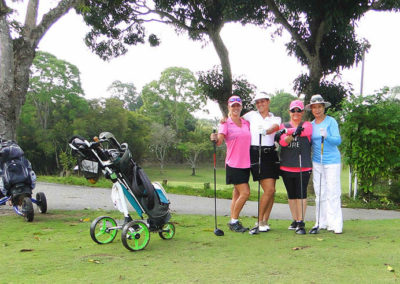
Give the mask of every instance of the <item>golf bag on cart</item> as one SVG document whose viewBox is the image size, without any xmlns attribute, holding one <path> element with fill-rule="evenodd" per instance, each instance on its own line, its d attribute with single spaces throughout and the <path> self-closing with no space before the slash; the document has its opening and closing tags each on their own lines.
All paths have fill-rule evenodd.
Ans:
<svg viewBox="0 0 400 284">
<path fill-rule="evenodd" d="M 109 243 L 114 239 L 117 229 L 123 229 L 122 236 L 122 241 L 125 247 L 131 250 L 139 250 L 144 248 L 147 244 L 149 240 L 149 236 L 148 232 L 158 232 L 161 238 L 166 239 L 170 239 L 174 236 L 175 229 L 173 224 L 169 222 L 171 216 L 169 210 L 169 201 L 165 191 L 159 183 L 152 183 L 144 172 L 133 159 L 127 143 L 120 144 L 110 132 L 103 132 L 92 143 L 79 136 L 75 136 L 71 138 L 69 144 L 72 149 L 73 155 L 77 157 L 79 168 L 86 178 L 92 183 L 96 182 L 100 174 L 101 169 L 105 177 L 113 182 L 112 197 L 114 204 L 124 215 L 124 222 L 123 226 L 117 226 L 116 221 L 109 217 L 105 216 L 101 216 L 92 222 L 91 231 L 92 240 L 100 244 Z M 144 212 L 147 216 L 147 222 L 133 220 L 129 214 L 125 198 L 126 198 L 142 220 Z M 110 227 L 104 227 L 107 222 L 110 223 Z M 108 236 L 103 240 L 102 236 Z M 141 234 L 145 235 L 140 239 Z"/>
<path fill-rule="evenodd" d="M 4 205 L 9 199 L 16 213 L 25 217 L 29 221 L 33 221 L 34 214 L 32 202 L 38 205 L 41 212 L 44 213 L 47 211 L 47 205 L 44 193 L 38 193 L 35 200 L 32 197 L 32 191 L 35 187 L 36 180 L 36 176 L 29 161 L 24 156 L 24 152 L 16 142 L 7 140 L 2 140 L 0 144 L 0 205 Z M 21 206 L 22 211 L 17 207 Z"/>
</svg>

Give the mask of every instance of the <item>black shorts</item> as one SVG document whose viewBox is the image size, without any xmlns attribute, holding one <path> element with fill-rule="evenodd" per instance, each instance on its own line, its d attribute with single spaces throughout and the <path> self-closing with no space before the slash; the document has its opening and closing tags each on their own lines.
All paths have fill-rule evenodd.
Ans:
<svg viewBox="0 0 400 284">
<path fill-rule="evenodd" d="M 274 149 L 274 147 L 261 147 L 262 151 L 261 152 L 261 170 L 260 168 L 261 175 L 259 175 L 259 153 L 258 146 L 251 146 L 250 151 L 251 166 L 251 170 L 253 178 L 253 181 L 256 181 L 268 178 L 279 179 L 279 160 L 277 152 Z"/>
<path fill-rule="evenodd" d="M 302 174 L 302 185 L 303 183 L 302 190 L 304 192 L 301 192 L 300 181 L 300 172 L 293 172 L 281 171 L 282 178 L 285 185 L 288 196 L 288 199 L 306 199 L 307 197 L 307 188 L 311 173 L 311 171 L 303 171 Z"/>
<path fill-rule="evenodd" d="M 226 184 L 235 184 L 233 185 L 247 183 L 249 182 L 250 173 L 250 169 L 248 168 L 233 168 L 226 165 Z"/>
</svg>

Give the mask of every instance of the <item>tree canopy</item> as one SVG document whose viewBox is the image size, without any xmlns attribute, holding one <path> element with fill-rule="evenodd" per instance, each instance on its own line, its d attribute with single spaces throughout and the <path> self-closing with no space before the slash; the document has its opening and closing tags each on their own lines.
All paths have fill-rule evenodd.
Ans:
<svg viewBox="0 0 400 284">
<path fill-rule="evenodd" d="M 118 99 L 122 101 L 125 109 L 133 111 L 139 109 L 143 104 L 142 98 L 141 97 L 137 92 L 136 88 L 133 83 L 124 83 L 118 80 L 117 80 L 113 82 L 112 83 L 107 89 L 108 92 L 111 93 L 111 96 Z"/>
<path fill-rule="evenodd" d="M 333 74 L 339 74 L 342 69 L 349 68 L 362 59 L 363 50 L 368 49 L 368 42 L 363 39 L 358 39 L 355 33 L 355 26 L 358 20 L 366 13 L 371 10 L 380 11 L 398 11 L 400 7 L 400 0 L 373 0 L 369 1 L 361 0 L 356 1 L 338 0 L 302 0 L 298 1 L 284 0 L 265 0 L 269 17 L 275 23 L 279 24 L 281 29 L 287 30 L 291 36 L 291 40 L 287 45 L 288 55 L 295 55 L 302 64 L 308 67 L 308 74 L 302 74 L 296 80 L 296 90 L 298 94 L 303 93 L 307 95 L 304 101 L 308 102 L 311 96 L 316 93 L 320 93 L 324 96 L 323 90 L 329 87 L 341 98 L 347 93 L 342 90 L 343 86 L 339 83 L 335 85 L 332 81 L 327 81 L 326 76 Z"/>
<path fill-rule="evenodd" d="M 186 68 L 174 67 L 170 67 L 163 71 L 158 81 L 153 81 L 143 87 L 142 94 L 143 105 L 140 111 L 148 116 L 153 118 L 153 121 L 157 122 L 163 125 L 168 125 L 176 132 L 179 137 L 189 129 L 194 129 L 192 112 L 205 105 L 205 99 L 199 91 L 197 80 L 192 72 Z"/>
</svg>

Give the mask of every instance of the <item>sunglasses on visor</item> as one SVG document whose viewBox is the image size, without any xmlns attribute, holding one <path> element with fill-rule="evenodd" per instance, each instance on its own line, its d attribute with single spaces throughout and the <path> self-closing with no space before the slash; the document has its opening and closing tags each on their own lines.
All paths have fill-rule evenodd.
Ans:
<svg viewBox="0 0 400 284">
<path fill-rule="evenodd" d="M 240 98 L 231 98 L 230 97 L 229 102 L 242 102 Z"/>
</svg>

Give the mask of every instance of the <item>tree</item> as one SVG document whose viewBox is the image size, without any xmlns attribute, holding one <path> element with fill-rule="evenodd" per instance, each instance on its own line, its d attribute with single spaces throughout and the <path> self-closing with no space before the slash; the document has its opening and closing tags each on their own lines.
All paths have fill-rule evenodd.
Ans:
<svg viewBox="0 0 400 284">
<path fill-rule="evenodd" d="M 22 109 L 17 135 L 19 143 L 24 147 L 36 169 L 47 172 L 56 169 L 60 166 L 59 154 L 67 149 L 66 142 L 73 132 L 73 128 L 74 120 L 85 115 L 88 110 L 88 105 L 83 96 L 78 68 L 74 65 L 59 59 L 48 53 L 38 52 L 31 67 L 28 92 L 26 96 L 26 102 Z M 35 157 L 31 157 L 30 153 L 35 153 Z"/>
<path fill-rule="evenodd" d="M 29 0 L 26 9 L 25 23 L 18 22 L 14 16 L 15 11 L 11 7 L 16 1 L 0 0 L 0 106 L 0 136 L 7 139 L 15 139 L 18 121 L 25 98 L 29 83 L 29 72 L 39 43 L 50 27 L 74 7 L 78 14 L 82 14 L 86 22 L 92 29 L 85 38 L 87 45 L 103 59 L 107 59 L 124 54 L 127 50 L 127 46 L 134 45 L 145 42 L 144 28 L 142 26 L 143 21 L 138 19 L 135 10 L 123 5 L 138 2 L 137 0 L 121 1 L 87 0 L 58 0 L 53 8 L 43 15 L 41 20 L 38 24 L 39 0 Z M 158 42 L 156 36 L 149 36 L 150 44 L 156 45 Z"/>
<path fill-rule="evenodd" d="M 388 89 L 386 88 L 380 93 L 364 97 L 360 96 L 352 96 L 349 101 L 343 101 L 343 109 L 339 114 L 344 120 L 341 124 L 341 133 L 344 138 L 341 147 L 342 152 L 345 158 L 345 162 L 351 166 L 358 175 L 360 189 L 366 192 L 373 192 L 375 183 L 381 180 L 386 180 L 397 177 L 394 170 L 400 168 L 400 148 L 397 142 L 400 126 L 400 100 L 390 97 L 385 99 Z"/>
<path fill-rule="evenodd" d="M 223 103 L 224 107 L 221 106 L 220 97 L 223 92 L 224 86 L 223 75 L 220 67 L 214 65 L 214 68 L 208 71 L 198 73 L 199 77 L 198 81 L 201 89 L 210 99 L 219 102 L 223 117 L 228 115 L 227 107 L 227 103 L 228 97 Z M 236 95 L 242 98 L 243 103 L 243 107 L 242 114 L 243 114 L 253 109 L 252 99 L 250 95 L 256 92 L 256 87 L 252 84 L 242 77 L 234 77 L 232 84 L 232 95 Z"/>
<path fill-rule="evenodd" d="M 186 68 L 172 67 L 163 71 L 159 80 L 151 82 L 144 87 L 142 91 L 143 107 L 140 111 L 151 117 L 157 122 L 162 124 L 171 126 L 180 137 L 190 128 L 194 129 L 194 126 L 187 125 L 192 121 L 192 113 L 205 104 L 205 98 L 200 94 L 197 81 L 192 72 Z"/>
<path fill-rule="evenodd" d="M 226 115 L 228 111 L 226 101 L 232 94 L 232 74 L 229 57 L 229 52 L 222 39 L 220 33 L 224 25 L 231 22 L 239 22 L 250 15 L 255 18 L 258 18 L 259 14 L 251 0 L 238 0 L 234 1 L 226 0 L 212 0 L 208 1 L 186 0 L 177 0 L 173 1 L 165 0 L 155 0 L 156 8 L 150 11 L 160 14 L 162 22 L 172 25 L 180 32 L 186 31 L 191 39 L 204 41 L 207 39 L 211 41 L 215 49 L 220 60 L 222 72 L 222 78 L 221 91 L 216 98 L 222 113 Z"/>
<path fill-rule="evenodd" d="M 198 122 L 194 131 L 188 133 L 188 138 L 186 142 L 182 142 L 178 145 L 178 149 L 182 151 L 185 158 L 191 167 L 192 171 L 192 176 L 196 176 L 196 166 L 200 157 L 200 154 L 210 148 L 210 143 L 209 136 L 212 131 L 211 127 L 207 126 L 200 122 Z"/>
<path fill-rule="evenodd" d="M 232 75 L 228 50 L 221 37 L 220 32 L 226 23 L 240 21 L 249 14 L 259 16 L 251 0 L 211 0 L 207 1 L 187 0 L 175 0 L 133 1 L 135 0 L 106 2 L 102 0 L 86 0 L 91 9 L 85 12 L 84 17 L 85 21 L 93 27 L 86 39 L 86 43 L 98 54 L 105 59 L 124 54 L 127 50 L 127 46 L 131 41 L 144 42 L 145 32 L 144 26 L 139 24 L 152 21 L 159 22 L 173 26 L 179 34 L 187 32 L 190 39 L 206 42 L 211 41 L 220 60 L 223 77 L 222 91 L 217 98 L 222 113 L 227 113 L 226 101 L 232 94 Z M 125 42 L 119 39 L 127 31 L 132 32 L 132 36 Z M 150 35 L 149 39 L 154 46 L 160 43 L 156 35 Z"/>
<path fill-rule="evenodd" d="M 16 131 L 22 107 L 25 101 L 25 97 L 29 84 L 29 71 L 35 56 L 35 51 L 40 41 L 52 25 L 72 8 L 78 6 L 79 0 L 61 0 L 56 7 L 43 15 L 41 22 L 37 24 L 39 0 L 31 0 L 28 2 L 24 25 L 12 18 L 14 11 L 7 5 L 6 0 L 0 0 L 0 105 L 2 106 L 0 110 L 0 135 L 7 139 L 16 139 Z"/>
<path fill-rule="evenodd" d="M 306 94 L 305 101 L 309 102 L 311 95 L 318 93 L 325 94 L 321 91 L 321 87 L 337 88 L 336 95 L 340 97 L 345 95 L 340 88 L 341 84 L 334 84 L 326 80 L 321 82 L 322 79 L 331 74 L 339 74 L 342 68 L 348 68 L 361 61 L 364 50 L 368 49 L 369 45 L 365 40 L 357 40 L 354 28 L 358 20 L 367 12 L 372 10 L 379 11 L 397 11 L 400 7 L 400 2 L 396 0 L 376 0 L 366 1 L 328 0 L 324 1 L 314 0 L 302 0 L 298 1 L 284 0 L 265 0 L 268 10 L 268 20 L 278 24 L 289 32 L 291 40 L 287 45 L 287 49 L 290 55 L 295 55 L 302 65 L 306 65 L 309 70 L 308 74 L 304 74 L 298 77 L 295 83 L 297 92 Z"/>
<path fill-rule="evenodd" d="M 270 110 L 274 115 L 282 118 L 282 122 L 285 122 L 290 121 L 290 116 L 288 112 L 290 102 L 296 99 L 296 97 L 292 95 L 281 90 L 282 91 L 278 91 L 275 95 L 271 97 Z"/>
<path fill-rule="evenodd" d="M 163 172 L 166 157 L 168 150 L 172 145 L 176 143 L 176 134 L 174 130 L 169 126 L 164 126 L 156 123 L 152 123 L 151 130 L 150 149 L 154 152 L 156 157 L 160 164 L 161 172 Z"/>
<path fill-rule="evenodd" d="M 48 129 L 48 121 L 55 104 L 64 102 L 72 99 L 72 97 L 81 97 L 84 95 L 80 80 L 79 71 L 77 67 L 65 61 L 57 59 L 55 56 L 45 52 L 38 52 L 36 55 L 31 68 L 31 74 L 29 82 L 29 87 L 27 95 L 27 99 L 31 99 L 35 106 L 36 106 L 38 118 L 43 129 Z M 78 108 L 74 111 L 81 111 L 83 110 Z"/>
<path fill-rule="evenodd" d="M 111 93 L 113 98 L 116 98 L 120 100 L 124 103 L 124 108 L 128 110 L 133 111 L 138 110 L 143 104 L 143 100 L 142 102 L 141 96 L 139 96 L 133 83 L 124 83 L 118 80 L 115 80 L 107 89 L 107 91 Z"/>
<path fill-rule="evenodd" d="M 140 114 L 140 113 L 132 111 L 128 113 L 128 127 L 126 132 L 123 141 L 128 143 L 130 150 L 131 150 L 132 156 L 135 161 L 140 163 L 145 156 L 149 150 L 149 146 L 151 126 L 151 119 Z"/>
</svg>

